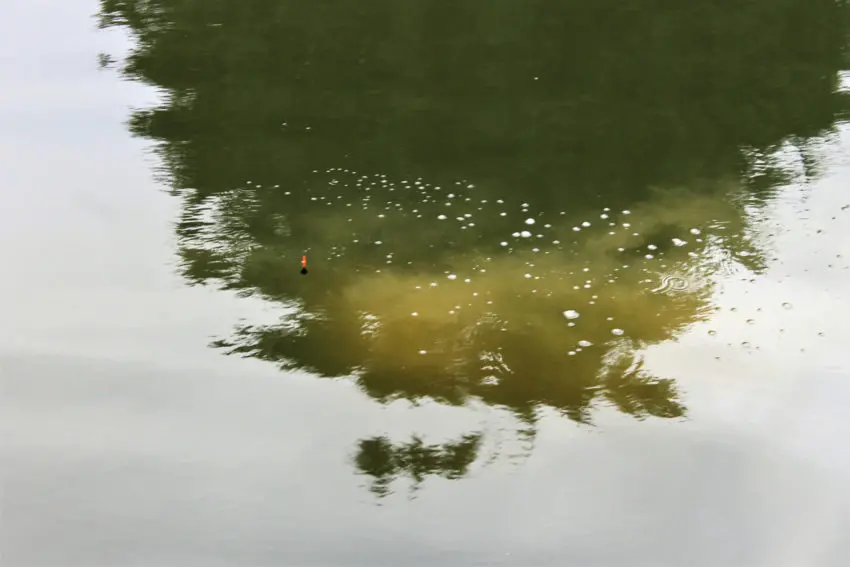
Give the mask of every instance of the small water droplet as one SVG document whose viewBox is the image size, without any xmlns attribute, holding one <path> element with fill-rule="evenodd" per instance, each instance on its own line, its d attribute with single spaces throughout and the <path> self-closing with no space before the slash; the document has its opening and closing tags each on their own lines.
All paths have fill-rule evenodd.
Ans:
<svg viewBox="0 0 850 567">
<path fill-rule="evenodd" d="M 576 319 L 580 317 L 580 315 L 577 311 L 573 310 L 567 310 L 563 312 L 563 314 L 567 319 Z"/>
<path fill-rule="evenodd" d="M 620 336 L 624 334 L 624 332 L 623 330 L 618 328 L 615 328 L 611 330 L 611 334 L 615 335 L 616 336 Z"/>
</svg>

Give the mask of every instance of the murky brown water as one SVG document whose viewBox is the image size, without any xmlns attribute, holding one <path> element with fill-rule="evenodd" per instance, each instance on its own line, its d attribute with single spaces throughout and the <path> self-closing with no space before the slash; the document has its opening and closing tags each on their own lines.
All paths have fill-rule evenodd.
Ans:
<svg viewBox="0 0 850 567">
<path fill-rule="evenodd" d="M 4 319 L 0 357 L 5 404 L 2 545 L 13 565 L 167 562 L 219 564 L 842 565 L 850 555 L 846 401 L 850 401 L 849 304 L 850 132 L 847 128 L 846 9 L 833 2 L 753 2 L 734 12 L 701 2 L 686 7 L 521 3 L 439 9 L 433 2 L 339 4 L 125 2 L 73 2 L 23 27 L 0 23 L 5 38 L 38 34 L 37 50 L 1 64 L 12 85 L 0 114 L 6 190 L 0 233 L 12 275 L 0 285 Z"/>
</svg>

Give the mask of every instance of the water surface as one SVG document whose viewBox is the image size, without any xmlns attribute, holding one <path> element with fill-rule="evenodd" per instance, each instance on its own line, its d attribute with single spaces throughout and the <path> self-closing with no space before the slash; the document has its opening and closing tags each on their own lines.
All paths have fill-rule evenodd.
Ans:
<svg viewBox="0 0 850 567">
<path fill-rule="evenodd" d="M 40 52 L 5 64 L 16 79 L 2 143 L 10 160 L 3 236 L 17 276 L 4 282 L 3 377 L 14 431 L 5 449 L 4 548 L 21 564 L 133 563 L 142 555 L 158 562 L 344 564 L 626 564 L 841 565 L 849 556 L 845 401 L 850 400 L 846 329 L 850 200 L 846 7 L 832 1 L 751 2 L 735 11 L 705 1 L 672 7 L 664 2 L 462 5 L 449 12 L 433 3 L 132 2 L 70 5 L 40 24 Z M 68 52 L 51 29 L 77 33 L 77 51 Z M 51 80 L 27 71 L 38 63 L 58 70 Z"/>
</svg>

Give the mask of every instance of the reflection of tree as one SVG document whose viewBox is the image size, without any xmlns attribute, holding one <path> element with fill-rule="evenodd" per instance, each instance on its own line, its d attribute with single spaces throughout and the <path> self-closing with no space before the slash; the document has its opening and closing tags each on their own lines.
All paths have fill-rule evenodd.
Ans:
<svg viewBox="0 0 850 567">
<path fill-rule="evenodd" d="M 828 128 L 846 103 L 834 91 L 845 37 L 846 3 L 833 0 L 755 0 L 732 8 L 712 0 L 663 5 L 653 0 L 548 3 L 542 0 L 501 0 L 483 8 L 477 3 L 454 4 L 448 9 L 428 0 L 360 2 L 353 0 L 211 2 L 207 0 L 102 0 L 102 24 L 127 26 L 139 40 L 124 69 L 128 75 L 169 90 L 164 106 L 135 113 L 131 126 L 136 133 L 161 140 L 177 187 L 193 187 L 205 194 L 242 185 L 249 178 L 259 184 L 299 184 L 306 171 L 351 163 L 360 171 L 380 171 L 395 177 L 425 175 L 435 181 L 462 176 L 493 185 L 534 188 L 540 198 L 564 188 L 594 199 L 602 182 L 609 197 L 614 188 L 633 197 L 635 189 L 651 183 L 675 183 L 741 170 L 741 146 L 764 150 L 793 134 L 806 138 Z"/>
<path fill-rule="evenodd" d="M 455 479 L 463 477 L 472 463 L 477 459 L 482 434 L 466 434 L 457 441 L 440 444 L 426 445 L 421 438 L 414 436 L 409 443 L 393 444 L 387 437 L 376 437 L 359 441 L 355 463 L 358 472 L 374 478 L 371 489 L 376 495 L 384 496 L 390 493 L 390 485 L 398 476 L 405 475 L 412 479 L 414 491 L 429 475 L 439 475 L 449 479 Z"/>
<path fill-rule="evenodd" d="M 453 405 L 476 399 L 507 409 L 532 426 L 539 406 L 551 407 L 579 422 L 589 422 L 593 407 L 604 402 L 635 416 L 677 417 L 685 413 L 672 382 L 647 375 L 636 352 L 643 346 L 669 339 L 706 313 L 699 293 L 673 297 L 650 294 L 646 278 L 670 271 L 706 274 L 730 259 L 753 270 L 764 268 L 765 260 L 748 237 L 744 207 L 761 202 L 791 174 L 773 156 L 784 143 L 800 152 L 807 176 L 817 169 L 808 139 L 829 130 L 849 106 L 837 89 L 837 71 L 843 67 L 847 3 L 829 0 L 751 0 L 732 9 L 713 0 L 665 3 L 649 0 L 610 2 L 520 0 L 453 5 L 449 12 L 429 1 L 279 0 L 101 0 L 101 22 L 128 28 L 137 40 L 123 73 L 163 89 L 163 104 L 134 112 L 129 125 L 134 134 L 157 140 L 167 173 L 184 209 L 176 228 L 183 273 L 191 283 L 219 282 L 226 288 L 278 301 L 289 309 L 278 325 L 241 327 L 217 347 L 328 377 L 351 376 L 375 400 L 432 398 Z M 406 470 L 416 481 L 429 474 L 461 475 L 476 455 L 477 436 L 450 446 L 394 445 L 383 439 L 363 441 L 357 467 L 383 482 Z M 499 211 L 520 198 L 552 225 L 545 238 L 500 244 L 516 227 L 516 214 L 500 217 Z M 612 236 L 603 222 L 576 234 L 570 228 L 604 207 L 634 212 Z M 454 212 L 473 214 L 475 226 L 433 220 L 444 210 L 449 190 L 456 194 Z M 305 279 L 296 275 L 297 258 L 307 249 L 322 266 Z M 458 282 L 427 288 L 448 269 L 459 273 Z M 593 288 L 573 289 L 587 266 L 592 267 Z M 561 310 L 581 306 L 582 316 L 569 328 Z M 703 228 L 702 243 L 686 231 L 695 225 Z M 627 327 L 627 338 L 610 335 L 614 325 Z M 689 240 L 687 249 L 670 245 L 674 238 Z M 652 260 L 645 259 L 648 243 L 657 246 Z M 747 198 L 727 198 L 743 186 Z M 524 271 L 542 279 L 522 280 Z"/>
</svg>

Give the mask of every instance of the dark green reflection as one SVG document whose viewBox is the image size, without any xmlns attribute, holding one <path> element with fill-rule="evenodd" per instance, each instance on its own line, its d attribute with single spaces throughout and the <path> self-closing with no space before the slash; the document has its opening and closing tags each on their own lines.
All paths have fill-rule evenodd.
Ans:
<svg viewBox="0 0 850 567">
<path fill-rule="evenodd" d="M 277 325 L 245 325 L 215 346 L 327 377 L 351 376 L 375 400 L 432 398 L 451 405 L 474 399 L 509 410 L 532 427 L 543 405 L 585 424 L 599 403 L 636 416 L 681 417 L 685 411 L 672 382 L 644 372 L 638 351 L 647 345 L 672 339 L 691 323 L 710 316 L 711 276 L 719 269 L 762 270 L 768 261 L 752 237 L 746 208 L 763 204 L 778 184 L 816 172 L 817 155 L 807 140 L 825 134 L 848 113 L 847 97 L 836 92 L 837 71 L 845 67 L 847 3 L 830 0 L 675 1 L 671 0 L 461 2 L 449 7 L 434 1 L 102 0 L 102 25 L 127 27 L 135 36 L 135 48 L 122 68 L 126 76 L 162 88 L 164 103 L 132 114 L 131 132 L 158 141 L 165 175 L 184 207 L 177 229 L 182 271 L 191 283 L 210 283 L 280 302 L 285 311 Z M 363 441 L 356 463 L 381 484 L 406 469 L 416 482 L 428 474 L 460 477 L 477 452 L 474 435 L 456 446 L 394 445 L 388 440 Z M 800 168 L 781 166 L 777 150 L 799 155 Z M 688 280 L 687 290 L 662 286 L 670 274 Z M 297 273 L 304 252 L 311 263 L 308 277 Z"/>
<path fill-rule="evenodd" d="M 427 445 L 421 438 L 414 436 L 410 442 L 394 445 L 387 437 L 376 437 L 360 441 L 355 461 L 358 471 L 374 478 L 370 490 L 378 496 L 385 496 L 391 492 L 390 484 L 400 475 L 406 475 L 412 480 L 414 490 L 419 487 L 427 475 L 438 475 L 451 479 L 458 479 L 465 475 L 469 467 L 477 458 L 481 437 L 480 433 L 466 434 L 459 440 L 439 445 Z"/>
</svg>

